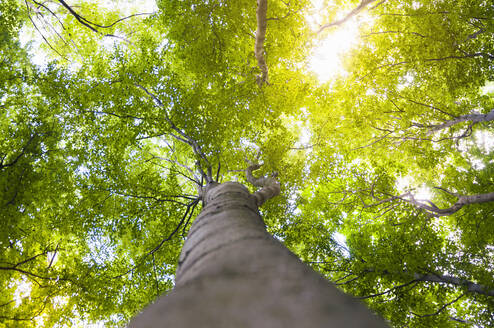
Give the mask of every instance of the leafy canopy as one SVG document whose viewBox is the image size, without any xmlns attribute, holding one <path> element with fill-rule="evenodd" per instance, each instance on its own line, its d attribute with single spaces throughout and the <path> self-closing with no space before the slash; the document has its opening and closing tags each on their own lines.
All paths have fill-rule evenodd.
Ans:
<svg viewBox="0 0 494 328">
<path fill-rule="evenodd" d="M 94 322 L 120 327 L 148 303 L 172 288 L 177 259 L 190 224 L 201 208 L 196 187 L 205 179 L 245 181 L 246 160 L 263 162 L 262 174 L 278 172 L 283 194 L 260 209 L 270 232 L 330 281 L 365 302 L 395 327 L 493 326 L 494 177 L 493 9 L 486 1 L 319 1 L 319 26 L 311 29 L 315 9 L 310 1 L 268 0 L 265 39 L 260 53 L 254 52 L 259 35 L 256 1 L 158 1 L 153 12 L 116 0 L 113 6 L 99 2 L 48 2 L 5 0 L 0 1 L 0 177 L 0 285 L 0 327 L 79 326 Z M 322 83 L 308 67 L 316 44 L 348 24 L 358 24 L 359 36 L 353 49 L 343 56 L 344 72 Z M 269 68 L 267 81 L 261 81 L 260 55 Z"/>
</svg>

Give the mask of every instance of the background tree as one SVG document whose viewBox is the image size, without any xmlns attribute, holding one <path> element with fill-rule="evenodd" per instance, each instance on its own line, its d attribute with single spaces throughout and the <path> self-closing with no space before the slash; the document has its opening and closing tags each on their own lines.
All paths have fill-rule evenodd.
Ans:
<svg viewBox="0 0 494 328">
<path fill-rule="evenodd" d="M 325 260 L 318 251 L 310 256 L 331 279 L 389 317 L 398 325 L 426 326 L 484 325 L 492 320 L 492 221 L 493 216 L 492 189 L 492 94 L 484 88 L 492 79 L 492 9 L 482 3 L 420 2 L 390 2 L 386 1 L 368 10 L 372 22 L 362 26 L 360 32 L 361 42 L 347 59 L 348 75 L 329 83 L 330 93 L 322 93 L 318 100 L 320 108 L 311 117 L 318 145 L 326 144 L 333 152 L 313 151 L 311 185 L 302 194 L 300 201 L 304 205 L 301 216 L 339 217 L 339 222 L 326 223 L 347 236 L 343 262 L 332 263 L 332 251 Z M 330 161 L 334 170 L 328 169 Z"/>
<path fill-rule="evenodd" d="M 171 289 L 178 255 L 187 231 L 201 206 L 195 185 L 208 175 L 220 181 L 237 180 L 244 183 L 245 159 L 264 161 L 262 174 L 278 171 L 282 194 L 261 209 L 268 231 L 329 279 L 368 304 L 396 326 L 486 326 L 494 324 L 492 296 L 493 202 L 471 203 L 441 217 L 435 209 L 452 208 L 463 196 L 490 195 L 493 190 L 492 125 L 493 96 L 485 87 L 492 79 L 492 8 L 483 2 L 324 2 L 322 24 L 312 33 L 307 22 L 310 2 L 268 1 L 265 16 L 251 1 L 159 1 L 155 12 L 116 10 L 98 3 L 34 2 L 1 1 L 1 120 L 0 171 L 2 210 L 0 281 L 6 292 L 0 296 L 0 324 L 9 327 L 76 325 L 82 321 L 102 321 L 109 326 L 122 324 L 160 294 Z M 305 68 L 314 42 L 366 16 L 371 18 L 360 25 L 360 43 L 345 57 L 347 74 L 322 84 Z M 31 63 L 28 49 L 17 41 L 21 26 L 42 33 L 45 52 L 52 61 L 39 67 Z M 430 196 L 425 200 L 416 189 L 429 189 Z"/>
</svg>

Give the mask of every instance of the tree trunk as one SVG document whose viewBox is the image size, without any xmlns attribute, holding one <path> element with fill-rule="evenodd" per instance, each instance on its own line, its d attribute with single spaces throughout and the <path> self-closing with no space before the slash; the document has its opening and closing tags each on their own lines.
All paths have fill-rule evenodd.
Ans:
<svg viewBox="0 0 494 328">
<path fill-rule="evenodd" d="M 385 323 L 358 301 L 342 293 L 301 261 L 267 232 L 258 211 L 255 197 L 241 184 L 228 182 L 220 185 L 216 184 L 207 189 L 204 196 L 205 207 L 192 226 L 182 251 L 176 275 L 176 287 L 167 295 L 161 297 L 132 320 L 129 327 L 234 327 L 238 328 L 251 327 L 387 327 Z"/>
</svg>

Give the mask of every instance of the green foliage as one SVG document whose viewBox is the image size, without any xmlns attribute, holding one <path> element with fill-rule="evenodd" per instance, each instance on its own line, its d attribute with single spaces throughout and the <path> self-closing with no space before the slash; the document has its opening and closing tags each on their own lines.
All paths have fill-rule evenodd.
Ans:
<svg viewBox="0 0 494 328">
<path fill-rule="evenodd" d="M 170 290 L 180 250 L 191 222 L 200 210 L 196 186 L 207 164 L 220 181 L 236 180 L 245 183 L 246 160 L 264 162 L 259 174 L 278 172 L 283 194 L 261 208 L 268 230 L 301 258 L 339 287 L 363 300 L 395 327 L 494 326 L 493 296 L 494 202 L 468 204 L 450 215 L 436 216 L 407 197 L 427 186 L 431 198 L 418 203 L 443 209 L 451 207 L 464 195 L 494 193 L 493 121 L 458 120 L 466 115 L 490 113 L 494 107 L 493 93 L 484 90 L 493 80 L 493 8 L 484 1 L 416 1 L 372 3 L 364 14 L 371 17 L 360 29 L 359 43 L 344 59 L 347 73 L 321 85 L 305 68 L 314 41 L 342 27 L 337 25 L 318 35 L 310 31 L 306 18 L 310 10 L 310 1 L 269 1 L 265 54 L 269 70 L 269 83 L 259 87 L 255 79 L 260 72 L 255 58 L 256 8 L 253 1 L 158 1 L 157 12 L 120 19 L 140 12 L 138 7 L 127 11 L 122 1 L 114 8 L 92 1 L 71 7 L 94 31 L 58 3 L 19 2 L 8 0 L 0 1 L 0 220 L 0 327 L 76 326 L 99 321 L 108 326 L 120 326 L 158 296 Z M 358 1 L 328 2 L 322 19 L 330 20 L 358 6 Z M 200 152 L 173 137 L 182 132 L 201 147 Z M 42 43 L 21 46 L 19 35 L 29 35 Z M 35 66 L 32 54 L 43 54 L 47 64 Z M 31 24 L 46 23 L 42 39 Z"/>
</svg>

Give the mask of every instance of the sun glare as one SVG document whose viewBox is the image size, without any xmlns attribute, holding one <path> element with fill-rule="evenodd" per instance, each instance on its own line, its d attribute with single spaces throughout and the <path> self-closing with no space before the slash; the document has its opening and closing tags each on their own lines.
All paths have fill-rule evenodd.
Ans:
<svg viewBox="0 0 494 328">
<path fill-rule="evenodd" d="M 333 77 L 344 74 L 345 72 L 343 68 L 342 56 L 346 53 L 356 44 L 358 36 L 358 27 L 350 21 L 348 24 L 338 29 L 332 33 L 326 38 L 318 43 L 313 52 L 309 64 L 310 71 L 313 71 L 321 82 L 326 82 Z"/>
<path fill-rule="evenodd" d="M 21 280 L 14 281 L 10 284 L 16 286 L 13 297 L 15 302 L 15 306 L 17 307 L 21 305 L 22 301 L 22 299 L 29 296 L 31 291 L 31 283 L 24 278 Z"/>
<path fill-rule="evenodd" d="M 324 83 L 336 76 L 345 74 L 342 57 L 352 49 L 358 43 L 359 35 L 359 26 L 361 22 L 369 22 L 372 20 L 370 16 L 363 13 L 360 14 L 348 20 L 344 24 L 332 27 L 321 33 L 327 33 L 327 36 L 316 44 L 313 50 L 308 66 L 310 70 L 316 74 L 319 80 Z M 317 31 L 322 24 L 321 13 L 324 9 L 320 0 L 313 0 L 314 9 L 311 15 L 306 18 L 313 31 Z M 337 18 L 342 18 L 348 11 L 343 12 Z"/>
<path fill-rule="evenodd" d="M 493 151 L 494 151 L 494 133 L 487 130 L 479 130 L 481 131 L 476 131 L 474 135 L 475 141 L 480 149 L 486 154 L 488 154 Z"/>
<path fill-rule="evenodd" d="M 411 190 L 414 198 L 419 201 L 423 201 L 430 200 L 433 195 L 431 189 L 424 185 L 419 186 L 414 188 L 413 178 L 409 176 L 399 177 L 396 181 L 396 187 L 401 194 L 406 191 Z"/>
</svg>

